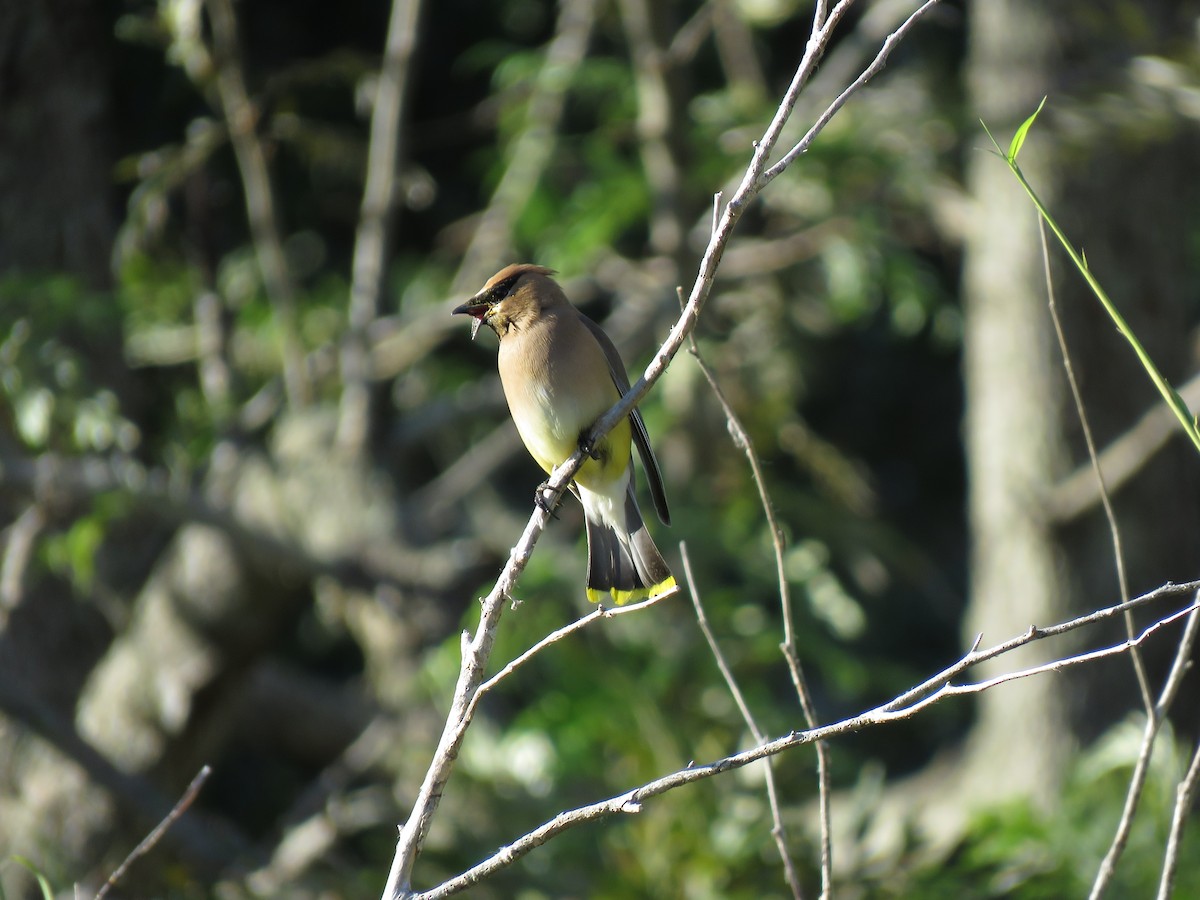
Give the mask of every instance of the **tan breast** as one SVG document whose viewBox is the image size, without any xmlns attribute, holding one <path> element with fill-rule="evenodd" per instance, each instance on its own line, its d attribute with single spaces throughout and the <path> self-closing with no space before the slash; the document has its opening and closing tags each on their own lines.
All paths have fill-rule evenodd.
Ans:
<svg viewBox="0 0 1200 900">
<path fill-rule="evenodd" d="M 581 430 L 590 425 L 618 399 L 618 392 L 612 381 L 603 351 L 571 308 L 561 311 L 547 311 L 526 329 L 510 331 L 499 344 L 499 372 L 509 408 L 526 448 L 544 470 L 550 471 L 576 450 Z"/>
</svg>

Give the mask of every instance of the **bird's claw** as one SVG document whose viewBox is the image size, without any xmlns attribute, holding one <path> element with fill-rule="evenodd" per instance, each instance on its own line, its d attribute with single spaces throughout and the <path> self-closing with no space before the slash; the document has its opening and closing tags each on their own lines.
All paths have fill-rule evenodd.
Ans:
<svg viewBox="0 0 1200 900">
<path fill-rule="evenodd" d="M 585 457 L 595 460 L 600 460 L 602 454 L 591 440 L 587 434 L 580 434 L 579 443 L 579 448 Z"/>
<path fill-rule="evenodd" d="M 552 518 L 557 519 L 558 517 L 555 511 L 561 499 L 561 494 L 554 493 L 553 501 L 546 500 L 546 493 L 551 492 L 549 480 L 542 482 L 535 491 L 534 501 L 536 506 L 545 512 Z"/>
</svg>

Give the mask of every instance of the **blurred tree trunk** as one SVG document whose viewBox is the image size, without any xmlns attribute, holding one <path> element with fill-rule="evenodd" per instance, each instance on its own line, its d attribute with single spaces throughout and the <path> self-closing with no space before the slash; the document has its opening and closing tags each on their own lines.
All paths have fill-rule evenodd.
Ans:
<svg viewBox="0 0 1200 900">
<path fill-rule="evenodd" d="M 110 176 L 112 164 L 107 51 L 112 27 L 94 3 L 83 0 L 11 0 L 0 7 L 0 272 L 12 269 L 70 272 L 94 288 L 110 284 L 110 253 L 115 230 Z"/>
<path fill-rule="evenodd" d="M 1064 553 L 1040 503 L 1066 465 L 1061 427 L 1063 381 L 1047 305 L 1036 213 L 1002 161 L 981 151 L 970 153 L 966 166 L 968 221 L 963 238 L 965 445 L 968 473 L 968 518 L 971 535 L 970 593 L 964 618 L 964 644 L 969 646 L 980 633 L 985 647 L 1024 631 L 1031 624 L 1058 621 L 1069 605 Z M 1019 795 L 1047 801 L 1053 797 L 1072 743 L 1057 680 L 1028 679 L 985 692 L 978 698 L 977 719 L 966 740 L 887 792 L 871 824 L 868 852 L 899 852 L 913 820 L 934 849 L 949 847 L 962 833 L 973 809 Z M 1052 77 L 1052 15 L 1035 0 L 985 0 L 972 6 L 966 74 L 971 108 L 1002 142 L 1035 109 Z M 1046 202 L 1053 205 L 1059 194 L 1048 123 L 1043 118 L 1022 149 L 1021 166 Z M 1036 646 L 971 671 L 978 678 L 1023 666 L 1043 656 Z"/>
<path fill-rule="evenodd" d="M 1153 2 L 1140 6 L 1136 41 L 1114 11 L 1097 19 L 1079 5 L 1066 16 L 1029 0 L 990 0 L 973 6 L 967 77 L 975 111 L 1004 142 L 1056 84 L 1091 83 L 1075 109 L 1051 106 L 1022 152 L 1022 168 L 1045 202 L 1055 211 L 1165 375 L 1179 385 L 1195 366 L 1187 339 L 1196 278 L 1187 241 L 1199 191 L 1190 173 L 1198 152 L 1197 129 L 1139 83 L 1142 55 L 1170 54 L 1176 38 L 1200 12 L 1200 3 Z M 1048 511 L 1047 498 L 1070 467 L 1089 465 L 1076 409 L 1066 398 L 1063 365 L 1048 309 L 1036 214 L 1005 167 L 990 155 L 976 152 L 969 158 L 968 187 L 975 206 L 964 249 L 966 430 L 972 541 L 971 594 L 963 631 L 967 643 L 980 633 L 987 644 L 1121 599 L 1111 532 L 1098 502 L 1068 528 Z M 1030 679 L 980 696 L 977 721 L 963 749 L 961 792 L 975 805 L 1021 795 L 1038 804 L 1053 803 L 1072 748 L 1142 705 L 1130 660 L 1121 659 L 1060 678 Z M 1177 440 L 1113 498 L 1118 523 L 1140 523 L 1123 529 L 1123 553 L 1131 593 L 1141 593 L 1166 581 L 1195 578 L 1194 539 L 1200 528 L 1195 502 L 1195 456 Z M 1051 238 L 1055 291 L 1089 423 L 1100 447 L 1119 436 L 1160 400 L 1132 352 Z M 1174 647 L 1158 644 L 1147 649 L 1152 692 Z M 1004 660 L 1005 670 L 1047 659 L 1046 648 L 1032 648 L 1024 657 Z M 1110 633 L 1088 632 L 1088 646 L 1123 639 L 1124 627 L 1112 622 Z M 1124 152 L 1112 153 L 1110 142 L 1124 138 Z M 985 666 L 977 673 L 985 678 L 999 669 Z"/>
<path fill-rule="evenodd" d="M 105 8 L 87 0 L 11 0 L 0 5 L 0 277 L 15 273 L 61 273 L 75 277 L 92 290 L 111 285 L 110 257 L 117 224 L 113 212 L 109 48 L 112 27 Z M 108 637 L 104 622 L 91 605 L 77 603 L 63 580 L 49 579 L 25 591 L 0 626 L 0 678 L 4 683 L 5 706 L 26 706 L 25 725 L 0 714 L 0 845 L 10 854 L 35 847 L 34 834 L 53 834 L 64 855 L 83 844 L 78 835 L 101 825 L 105 815 L 81 767 L 39 740 L 29 740 L 31 719 L 40 735 L 56 734 L 60 747 L 76 739 L 71 727 L 74 699 L 81 681 Z M 60 819 L 35 817 L 47 789 L 73 796 L 75 801 Z M 6 526 L 24 509 L 47 512 L 18 493 L 0 501 L 0 527 Z M 105 370 L 121 372 L 119 347 L 111 349 L 116 358 Z M 10 324 L 0 309 L 0 334 Z M 49 513 L 42 521 L 58 526 Z"/>
<path fill-rule="evenodd" d="M 1051 101 L 1022 150 L 1021 165 L 1028 179 L 1072 236 L 1168 379 L 1181 384 L 1195 366 L 1187 335 L 1196 279 L 1187 243 L 1200 189 L 1189 174 L 1198 153 L 1195 123 L 1148 101 L 1135 61 L 1141 54 L 1170 53 L 1173 40 L 1197 14 L 1197 4 L 1152 3 L 1142 6 L 1138 41 L 1115 21 L 1116 13 L 1084 15 L 1080 6 L 1052 11 L 1036 0 L 982 0 L 972 5 L 966 75 L 970 108 L 1004 145 L 1047 93 Z M 1037 214 L 1003 163 L 982 150 L 987 139 L 969 140 L 966 173 L 969 216 L 963 239 L 965 442 L 969 478 L 970 592 L 963 623 L 964 646 L 981 634 L 983 646 L 1120 600 L 1110 529 L 1098 502 L 1073 522 L 1056 520 L 1047 500 L 1070 469 L 1089 465 L 1076 411 L 1068 399 L 1062 361 L 1048 308 Z M 1009 683 L 979 695 L 974 725 L 962 744 L 889 791 L 873 822 L 872 845 L 898 848 L 905 823 L 915 819 L 936 848 L 957 839 L 974 809 L 1021 797 L 1037 805 L 1055 804 L 1073 750 L 1142 704 L 1131 664 L 1125 657 L 1080 672 Z M 1194 454 L 1177 440 L 1114 497 L 1118 522 L 1140 523 L 1123 534 L 1131 593 L 1195 577 L 1194 536 L 1200 531 Z M 1160 401 L 1135 357 L 1051 238 L 1055 291 L 1089 421 L 1101 449 Z M 1071 652 L 1061 640 L 1052 648 L 1034 646 L 972 671 L 981 679 Z M 1090 647 L 1123 639 L 1124 627 L 1113 622 L 1108 634 L 1093 628 L 1085 637 Z M 1169 640 L 1147 657 L 1153 690 L 1166 664 L 1152 655 L 1173 653 Z M 1090 90 L 1054 104 L 1055 85 L 1082 83 Z M 1110 143 L 1122 138 L 1138 146 L 1114 153 Z M 1150 114 L 1161 116 L 1156 128 L 1146 127 Z"/>
<path fill-rule="evenodd" d="M 1066 458 L 1062 430 L 1062 371 L 1048 310 L 1036 213 L 1003 163 L 986 153 L 973 153 L 968 162 L 968 191 L 974 207 L 966 237 L 963 294 L 965 325 L 964 352 L 971 589 L 964 630 L 967 645 L 980 633 L 986 646 L 1027 629 L 1028 625 L 1059 621 L 1068 608 L 1068 582 L 1058 538 L 1039 505 L 1064 468 Z M 963 762 L 963 795 L 976 805 L 1019 794 L 1044 800 L 1054 796 L 1072 740 L 1063 713 L 1059 683 L 1051 679 L 1030 679 L 982 694 Z M 996 135 L 1007 136 L 1034 110 L 1054 77 L 1054 15 L 1040 3 L 1027 0 L 990 0 L 974 4 L 969 42 L 968 79 L 972 108 Z M 1035 129 L 1022 154 L 1022 168 L 1048 205 L 1054 207 L 1060 163 L 1051 156 L 1048 128 Z M 980 667 L 979 678 L 1031 664 L 1042 656 L 1041 647 Z"/>
</svg>

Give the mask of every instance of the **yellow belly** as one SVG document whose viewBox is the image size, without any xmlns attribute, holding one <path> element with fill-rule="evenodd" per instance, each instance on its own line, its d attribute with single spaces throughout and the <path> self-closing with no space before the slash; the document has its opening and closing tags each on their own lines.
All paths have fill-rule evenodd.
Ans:
<svg viewBox="0 0 1200 900">
<path fill-rule="evenodd" d="M 576 452 L 582 433 L 616 402 L 620 395 L 609 373 L 608 362 L 599 344 L 576 319 L 547 314 L 527 331 L 517 333 L 502 340 L 499 350 L 499 370 L 509 408 L 524 444 L 537 463 L 548 473 Z M 587 460 L 574 479 L 580 485 L 603 493 L 619 479 L 623 481 L 631 456 L 631 429 L 627 417 L 615 426 L 594 448 L 596 458 Z"/>
<path fill-rule="evenodd" d="M 581 432 L 592 424 L 608 407 L 603 408 L 593 418 L 580 423 L 575 417 L 556 414 L 554 410 L 539 407 L 532 410 L 527 405 L 519 413 L 513 408 L 513 416 L 524 444 L 531 455 L 543 470 L 549 473 L 578 450 Z M 620 421 L 594 448 L 593 458 L 586 460 L 574 479 L 578 484 L 601 493 L 616 480 L 623 478 L 631 457 L 631 428 L 627 418 Z M 612 403 L 617 400 L 614 389 Z"/>
</svg>

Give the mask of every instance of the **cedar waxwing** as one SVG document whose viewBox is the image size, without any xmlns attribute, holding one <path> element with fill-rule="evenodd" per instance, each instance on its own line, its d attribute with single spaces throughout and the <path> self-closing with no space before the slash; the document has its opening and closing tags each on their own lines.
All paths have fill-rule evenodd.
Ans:
<svg viewBox="0 0 1200 900">
<path fill-rule="evenodd" d="M 472 339 L 485 322 L 499 337 L 498 369 L 506 398 L 521 439 L 537 463 L 548 473 L 571 456 L 582 444 L 596 420 L 630 389 L 629 380 L 617 350 L 602 329 L 574 307 L 546 268 L 530 264 L 513 264 L 494 275 L 475 296 L 452 311 L 473 316 Z M 660 470 L 651 448 L 644 421 L 636 408 L 592 448 L 590 456 L 575 475 L 573 488 L 585 511 L 588 556 L 587 597 L 597 603 L 610 594 L 617 605 L 662 594 L 677 584 L 648 532 L 635 499 L 631 440 L 637 444 L 656 510 L 665 525 L 671 523 Z"/>
</svg>

